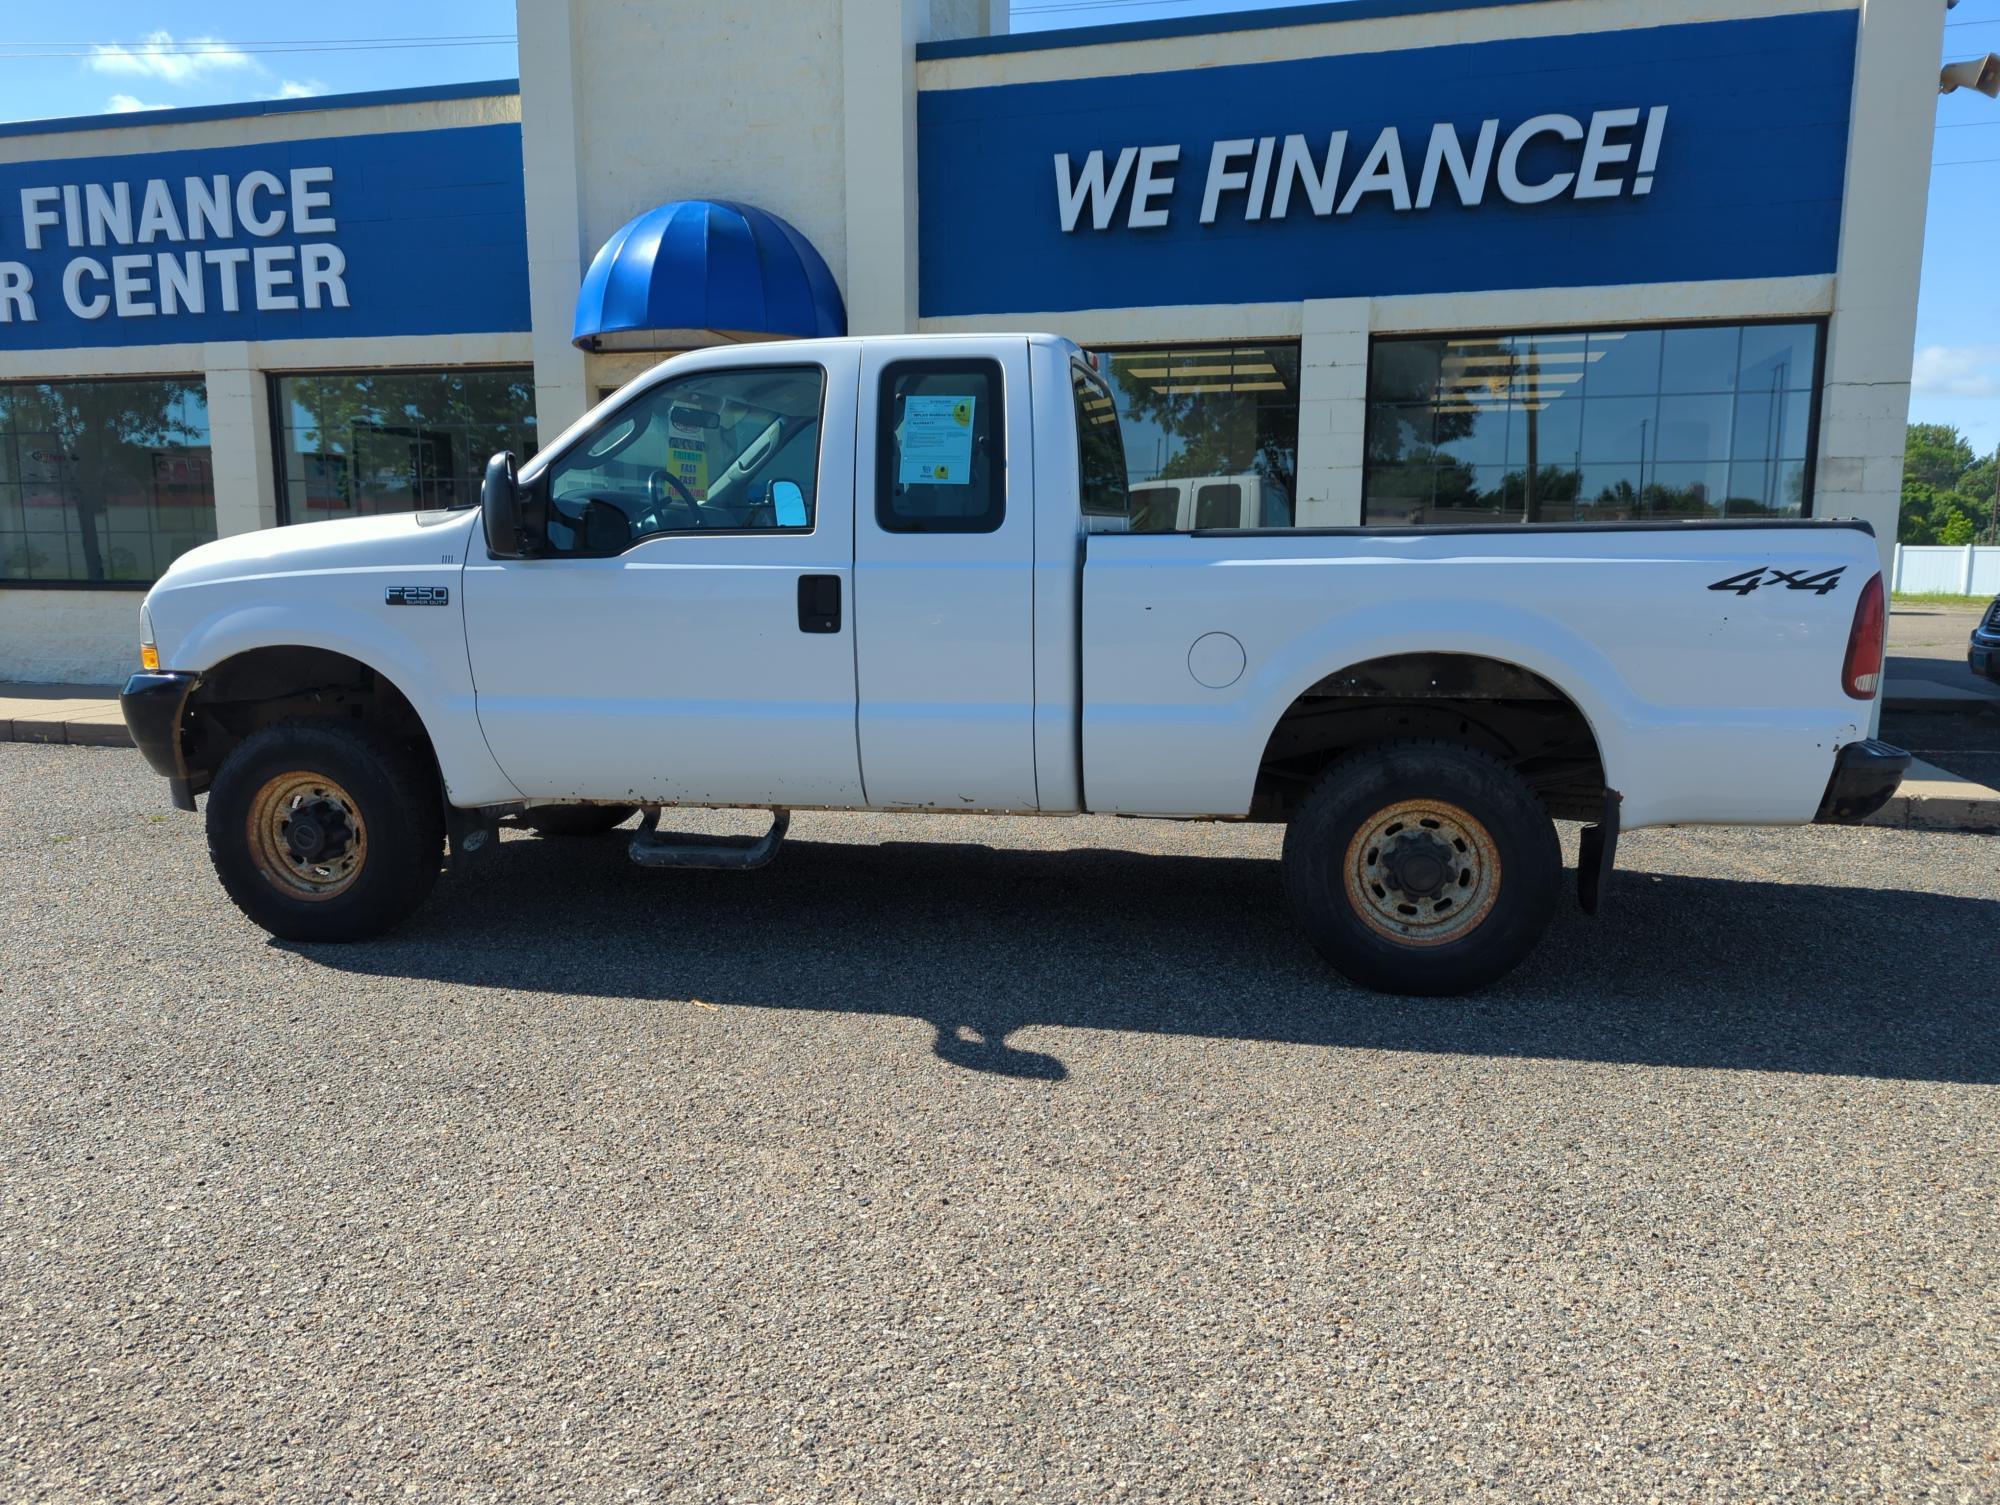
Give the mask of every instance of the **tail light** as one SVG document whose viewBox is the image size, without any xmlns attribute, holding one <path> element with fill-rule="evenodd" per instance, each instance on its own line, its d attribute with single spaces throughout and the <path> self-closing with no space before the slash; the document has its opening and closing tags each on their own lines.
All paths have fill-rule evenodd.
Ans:
<svg viewBox="0 0 2000 1505">
<path fill-rule="evenodd" d="M 1886 627 L 1885 596 L 1881 572 L 1877 572 L 1864 587 L 1856 606 L 1843 666 L 1843 689 L 1848 696 L 1860 700 L 1872 700 L 1880 688 L 1883 668 Z"/>
</svg>

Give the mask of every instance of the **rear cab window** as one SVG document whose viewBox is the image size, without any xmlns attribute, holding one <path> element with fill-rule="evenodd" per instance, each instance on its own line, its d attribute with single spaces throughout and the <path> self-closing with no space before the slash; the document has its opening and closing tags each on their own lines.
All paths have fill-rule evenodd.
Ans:
<svg viewBox="0 0 2000 1505">
<path fill-rule="evenodd" d="M 1001 368 L 993 359 L 898 360 L 883 368 L 879 384 L 877 519 L 882 530 L 893 532 L 992 532 L 1004 521 L 1006 488 L 1004 398 Z"/>
</svg>

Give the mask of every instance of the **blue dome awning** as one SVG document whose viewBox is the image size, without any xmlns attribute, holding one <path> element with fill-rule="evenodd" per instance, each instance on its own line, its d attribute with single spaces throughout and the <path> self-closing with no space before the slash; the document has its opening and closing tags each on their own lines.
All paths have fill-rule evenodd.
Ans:
<svg viewBox="0 0 2000 1505">
<path fill-rule="evenodd" d="M 841 336 L 847 332 L 844 304 L 829 268 L 810 242 L 784 219 L 744 203 L 682 199 L 640 214 L 611 236 L 594 257 L 578 294 L 572 340 L 584 350 L 656 350 L 769 338 Z"/>
</svg>

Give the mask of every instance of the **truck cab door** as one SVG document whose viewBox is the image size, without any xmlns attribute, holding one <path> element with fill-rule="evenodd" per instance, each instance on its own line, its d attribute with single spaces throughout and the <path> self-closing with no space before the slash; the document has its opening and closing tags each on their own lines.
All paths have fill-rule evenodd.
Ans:
<svg viewBox="0 0 2000 1505">
<path fill-rule="evenodd" d="M 1027 343 L 985 339 L 869 343 L 861 348 L 860 405 L 867 426 L 857 435 L 855 561 L 857 727 L 865 791 L 871 807 L 1036 811 L 1034 644 L 1035 535 L 1034 456 Z"/>
<path fill-rule="evenodd" d="M 543 514 L 545 542 L 530 559 L 487 558 L 476 543 L 464 574 L 465 617 L 479 723 L 498 764 L 524 796 L 695 804 L 854 807 L 863 804 L 855 730 L 855 659 L 851 602 L 856 350 L 832 344 L 754 361 L 741 352 L 718 352 L 607 405 L 521 482 L 529 507 Z"/>
</svg>

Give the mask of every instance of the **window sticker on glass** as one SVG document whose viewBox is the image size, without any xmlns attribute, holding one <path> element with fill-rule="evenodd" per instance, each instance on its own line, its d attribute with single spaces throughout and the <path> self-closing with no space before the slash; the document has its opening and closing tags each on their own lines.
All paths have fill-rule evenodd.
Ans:
<svg viewBox="0 0 2000 1505">
<path fill-rule="evenodd" d="M 902 484 L 966 485 L 970 480 L 975 400 L 973 396 L 911 395 L 905 401 L 898 480 Z"/>
<path fill-rule="evenodd" d="M 676 406 L 668 414 L 668 453 L 671 472 L 687 489 L 696 502 L 706 500 L 709 485 L 708 442 L 700 419 L 708 416 L 693 409 Z"/>
</svg>

